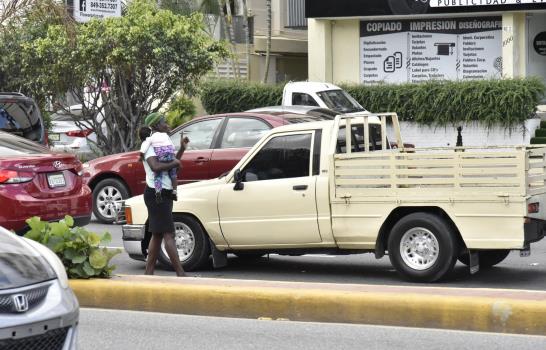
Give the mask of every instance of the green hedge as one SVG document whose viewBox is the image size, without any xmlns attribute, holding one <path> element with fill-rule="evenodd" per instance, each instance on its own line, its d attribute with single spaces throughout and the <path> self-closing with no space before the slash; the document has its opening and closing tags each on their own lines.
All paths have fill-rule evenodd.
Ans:
<svg viewBox="0 0 546 350">
<path fill-rule="evenodd" d="M 401 120 L 414 121 L 423 124 L 443 126 L 454 125 L 470 121 L 480 121 L 489 126 L 497 125 L 511 127 L 520 124 L 534 115 L 535 108 L 545 93 L 546 89 L 541 80 L 537 78 L 492 80 L 458 82 L 454 81 L 435 81 L 418 84 L 386 84 L 375 86 L 353 85 L 341 85 L 348 92 L 367 109 L 374 112 L 397 112 Z M 201 99 L 206 111 L 211 114 L 243 111 L 254 108 L 281 104 L 283 85 L 265 85 L 232 80 L 207 81 L 202 88 Z"/>
</svg>

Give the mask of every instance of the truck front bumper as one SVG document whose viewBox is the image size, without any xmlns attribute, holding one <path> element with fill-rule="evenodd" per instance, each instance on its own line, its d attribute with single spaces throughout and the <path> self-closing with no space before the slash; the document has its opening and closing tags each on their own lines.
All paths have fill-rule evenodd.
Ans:
<svg viewBox="0 0 546 350">
<path fill-rule="evenodd" d="M 545 235 L 546 225 L 546 221 L 542 220 L 532 219 L 528 219 L 531 221 L 524 223 L 524 246 L 528 246 L 531 243 L 536 242 L 542 239 Z"/>
<path fill-rule="evenodd" d="M 145 225 L 122 225 L 122 237 L 124 248 L 130 257 L 136 260 L 145 260 L 145 256 L 143 252 L 142 245 L 142 241 L 144 240 L 146 231 L 145 229 Z"/>
</svg>

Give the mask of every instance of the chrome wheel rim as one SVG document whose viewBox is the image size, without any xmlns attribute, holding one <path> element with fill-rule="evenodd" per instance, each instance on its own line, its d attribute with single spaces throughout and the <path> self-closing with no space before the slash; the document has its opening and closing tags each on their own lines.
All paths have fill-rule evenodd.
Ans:
<svg viewBox="0 0 546 350">
<path fill-rule="evenodd" d="M 117 216 L 117 214 L 121 208 L 121 202 L 123 198 L 120 191 L 116 187 L 112 186 L 106 186 L 99 191 L 96 199 L 96 203 L 97 209 L 101 216 L 107 219 L 115 219 Z"/>
<path fill-rule="evenodd" d="M 193 232 L 189 226 L 181 222 L 174 222 L 175 230 L 175 242 L 179 257 L 181 263 L 182 263 L 189 259 L 192 255 L 195 249 L 195 237 Z M 162 251 L 166 258 L 170 258 L 169 257 L 165 248 L 165 243 L 163 239 L 161 247 Z"/>
<path fill-rule="evenodd" d="M 400 247 L 400 254 L 405 264 L 409 267 L 415 270 L 424 270 L 430 268 L 438 260 L 439 254 L 439 242 L 433 233 L 428 229 L 420 227 L 409 229 L 402 237 Z"/>
</svg>

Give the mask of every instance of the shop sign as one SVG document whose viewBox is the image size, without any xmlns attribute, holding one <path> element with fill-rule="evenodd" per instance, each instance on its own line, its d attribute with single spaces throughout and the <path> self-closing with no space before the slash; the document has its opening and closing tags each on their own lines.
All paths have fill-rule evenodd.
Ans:
<svg viewBox="0 0 546 350">
<path fill-rule="evenodd" d="M 420 15 L 439 15 L 467 13 L 499 12 L 510 11 L 535 10 L 546 10 L 546 0 L 334 0 L 309 0 L 305 2 L 306 10 L 306 17 L 311 18 L 367 17 L 403 16 Z"/>
<path fill-rule="evenodd" d="M 94 18 L 102 19 L 108 17 L 121 17 L 121 0 L 74 0 L 74 17 L 77 22 L 86 22 Z"/>
<path fill-rule="evenodd" d="M 419 82 L 434 80 L 475 80 L 501 77 L 502 71 L 502 16 L 467 19 L 450 18 L 427 20 L 360 21 L 360 81 L 365 84 Z"/>
<path fill-rule="evenodd" d="M 545 3 L 546 5 L 546 0 L 429 0 L 430 7 L 445 7 L 476 6 L 488 6 L 511 5 L 537 4 Z M 425 0 L 424 2 L 429 1 Z"/>
<path fill-rule="evenodd" d="M 533 46 L 535 50 L 539 55 L 546 56 L 546 32 L 540 32 L 540 33 L 536 35 L 533 41 Z"/>
</svg>

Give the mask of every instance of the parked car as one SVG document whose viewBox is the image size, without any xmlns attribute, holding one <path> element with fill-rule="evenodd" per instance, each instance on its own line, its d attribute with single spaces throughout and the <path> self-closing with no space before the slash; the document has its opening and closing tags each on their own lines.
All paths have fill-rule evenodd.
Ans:
<svg viewBox="0 0 546 350">
<path fill-rule="evenodd" d="M 68 107 L 67 110 L 60 110 L 51 115 L 51 122 L 52 126 L 49 135 L 50 146 L 53 151 L 75 153 L 81 158 L 88 159 L 96 158 L 96 153 L 92 148 L 97 139 L 96 134 L 93 129 L 86 127 L 92 125 L 91 121 L 86 120 L 82 120 L 84 123 L 80 126 L 75 120 L 82 115 L 82 105 L 80 104 Z"/>
<path fill-rule="evenodd" d="M 17 236 L 0 226 L 0 349 L 34 349 L 63 350 L 76 349 L 77 343 L 79 312 L 78 300 L 70 288 L 64 266 L 58 257 L 46 247 L 34 241 Z"/>
<path fill-rule="evenodd" d="M 32 99 L 20 93 L 14 92 L 0 92 L 0 131 L 2 131 L 17 135 L 47 146 L 47 135 L 42 116 L 38 107 Z"/>
<path fill-rule="evenodd" d="M 87 224 L 90 220 L 92 207 L 91 202 L 91 191 L 88 186 L 84 184 L 82 177 L 82 163 L 72 154 L 55 154 L 45 147 L 23 138 L 4 132 L 0 132 L 0 209 L 0 225 L 19 234 L 24 233 L 27 228 L 25 220 L 30 217 L 37 216 L 44 220 L 60 220 L 66 215 L 74 216 L 76 224 L 80 226 Z"/>
<path fill-rule="evenodd" d="M 231 169 L 266 132 L 272 128 L 309 119 L 308 115 L 283 112 L 261 113 L 250 113 L 243 112 L 237 113 L 214 115 L 196 118 L 172 131 L 171 136 L 174 145 L 179 146 L 181 132 L 190 139 L 189 146 L 182 158 L 183 171 L 179 173 L 179 184 L 183 184 L 217 177 Z M 143 193 L 145 186 L 145 175 L 138 151 L 134 151 L 97 158 L 84 164 L 84 180 L 93 191 L 93 211 L 98 220 L 105 223 L 113 223 L 121 206 L 121 200 Z M 323 118 L 313 116 L 312 120 L 320 119 L 323 120 L 333 118 L 325 114 Z"/>
</svg>

